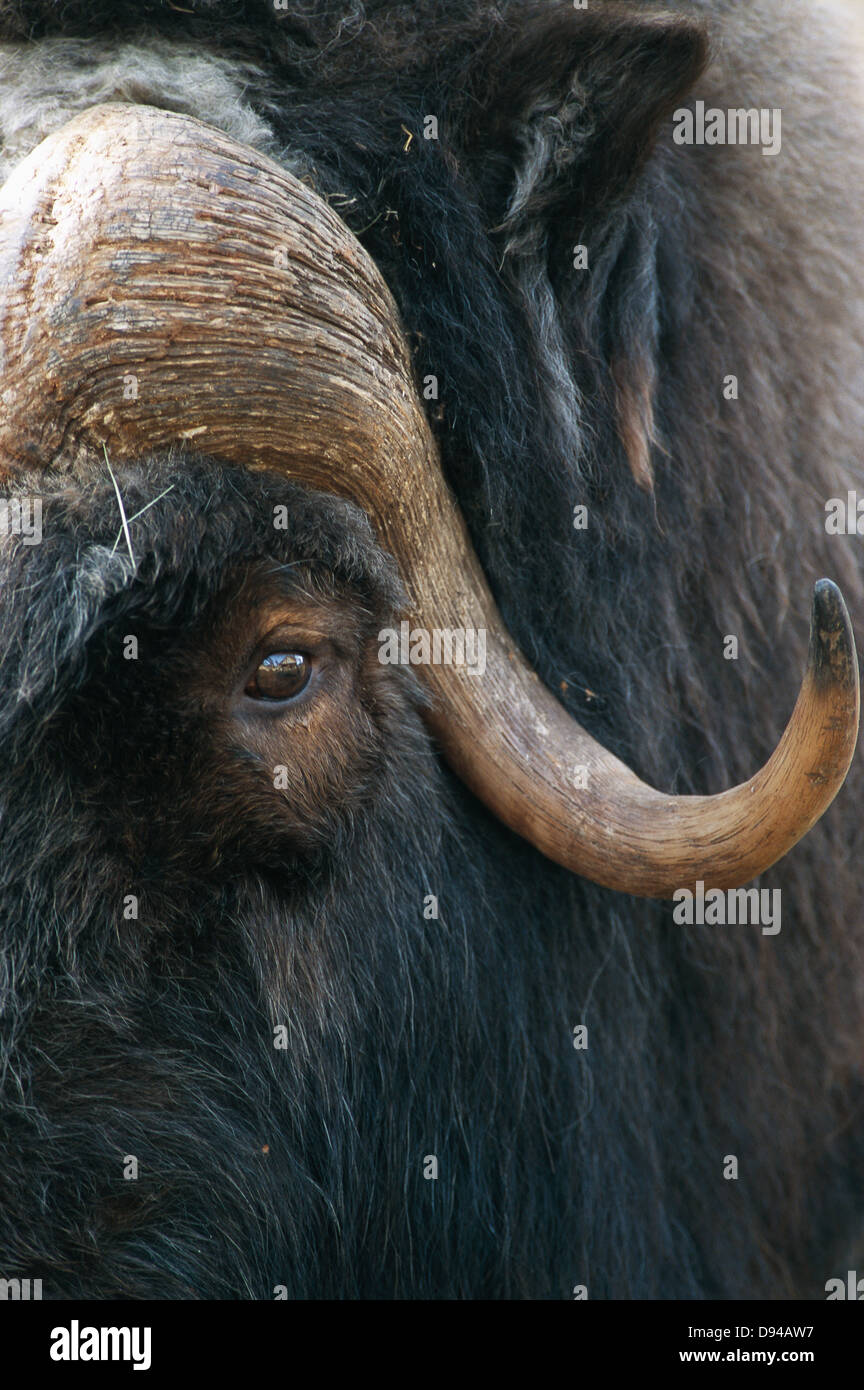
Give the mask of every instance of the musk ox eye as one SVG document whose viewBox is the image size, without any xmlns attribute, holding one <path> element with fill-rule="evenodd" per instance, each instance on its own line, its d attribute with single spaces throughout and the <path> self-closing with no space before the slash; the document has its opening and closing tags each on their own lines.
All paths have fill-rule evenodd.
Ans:
<svg viewBox="0 0 864 1390">
<path fill-rule="evenodd" d="M 245 687 L 245 694 L 254 699 L 270 701 L 284 701 L 294 698 L 304 690 L 310 679 L 312 668 L 311 660 L 306 654 L 299 652 L 275 652 L 266 656 L 258 666 Z"/>
</svg>

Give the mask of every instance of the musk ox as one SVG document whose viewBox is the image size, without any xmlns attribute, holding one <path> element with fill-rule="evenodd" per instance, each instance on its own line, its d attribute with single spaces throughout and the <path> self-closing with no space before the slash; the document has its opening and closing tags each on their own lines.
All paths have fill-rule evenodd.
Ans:
<svg viewBox="0 0 864 1390">
<path fill-rule="evenodd" d="M 838 583 L 856 619 L 864 615 L 856 504 L 864 429 L 864 321 L 859 268 L 864 210 L 864 104 L 852 12 L 793 0 L 678 4 L 271 0 L 15 0 L 0 7 L 0 542 L 0 1277 L 42 1279 L 45 1297 L 817 1298 L 864 1250 L 864 958 L 856 774 L 825 816 L 850 764 L 857 725 L 857 661 Z M 482 664 L 434 657 L 439 633 L 482 635 Z M 743 113 L 727 123 L 706 138 L 706 112 Z M 843 505 L 852 520 L 835 535 L 825 510 Z M 816 580 L 808 656 L 805 604 Z"/>
</svg>

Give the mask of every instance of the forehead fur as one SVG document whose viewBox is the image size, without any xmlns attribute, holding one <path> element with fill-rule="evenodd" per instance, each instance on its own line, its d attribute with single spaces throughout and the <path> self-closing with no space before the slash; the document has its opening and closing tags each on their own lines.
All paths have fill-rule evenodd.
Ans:
<svg viewBox="0 0 864 1390">
<path fill-rule="evenodd" d="M 384 620 L 402 605 L 403 596 L 394 561 L 376 545 L 367 516 L 351 503 L 310 491 L 272 474 L 222 466 L 208 459 L 183 460 L 169 456 L 134 465 L 114 466 L 117 491 L 105 465 L 83 478 L 53 475 L 22 478 L 7 490 L 6 497 L 41 501 L 41 540 L 34 545 L 15 532 L 5 535 L 0 546 L 0 727 L 8 728 L 26 714 L 30 723 L 44 709 L 41 697 L 57 697 L 85 675 L 87 647 L 96 635 L 124 620 L 158 626 L 195 624 L 215 596 L 227 588 L 236 593 L 237 570 L 269 563 L 280 568 L 280 590 L 328 597 L 350 596 L 373 621 Z M 129 532 L 127 541 L 121 518 L 121 501 Z"/>
</svg>

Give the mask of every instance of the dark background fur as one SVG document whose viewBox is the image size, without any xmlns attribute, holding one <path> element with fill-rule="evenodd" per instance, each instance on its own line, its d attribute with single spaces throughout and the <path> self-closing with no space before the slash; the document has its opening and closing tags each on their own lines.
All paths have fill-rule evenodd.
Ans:
<svg viewBox="0 0 864 1390">
<path fill-rule="evenodd" d="M 112 881 L 61 755 L 39 764 L 40 706 L 18 710 L 25 744 L 4 743 L 3 939 L 7 985 L 5 1101 L 16 1194 L 4 1201 L 4 1272 L 44 1277 L 47 1292 L 269 1296 L 279 1282 L 293 1295 L 558 1296 L 585 1282 L 592 1297 L 817 1296 L 862 1248 L 862 970 L 858 774 L 810 837 L 762 881 L 783 890 L 783 933 L 672 926 L 670 907 L 617 897 L 554 868 L 497 826 L 429 756 L 409 701 L 393 726 L 376 796 L 320 879 L 289 891 L 251 871 L 231 883 L 170 881 L 153 919 L 177 930 L 161 973 L 142 942 L 99 941 Z M 589 729 L 664 790 L 713 792 L 749 775 L 771 750 L 792 705 L 804 660 L 809 584 L 823 572 L 840 581 L 859 624 L 864 608 L 858 541 L 825 536 L 824 501 L 861 482 L 863 343 L 860 281 L 862 114 L 847 32 L 803 1 L 679 5 L 667 31 L 641 23 L 657 6 L 456 3 L 248 4 L 22 3 L 1 7 L 0 35 L 13 41 L 94 34 L 146 45 L 144 30 L 170 37 L 180 91 L 184 60 L 213 48 L 243 77 L 243 100 L 271 129 L 275 150 L 323 192 L 371 251 L 396 294 L 418 367 L 442 384 L 431 412 L 447 470 L 508 623 L 541 674 Z M 693 95 L 717 105 L 783 107 L 783 151 L 672 146 L 670 111 Z M 83 628 L 63 651 L 54 639 L 85 552 L 63 567 L 47 539 L 13 562 L 40 574 L 32 607 L 2 625 L 9 643 L 32 622 L 64 693 L 83 651 Z M 207 496 L 201 481 L 147 514 L 153 545 L 172 557 L 153 594 L 130 589 L 124 601 L 174 612 L 201 555 L 172 541 L 171 517 Z M 297 1022 L 290 1054 L 273 1053 L 269 1025 L 273 1000 Z M 117 1180 L 122 1152 L 143 1158 L 138 1185 Z M 34 741 L 26 787 L 7 753 Z M 218 537 L 200 579 L 212 595 L 220 568 Z M 423 893 L 440 894 L 441 922 L 422 922 Z M 590 246 L 590 273 L 571 270 L 574 243 Z M 121 99 L 157 100 L 142 59 L 140 89 Z M 571 530 L 574 504 L 589 504 L 589 531 Z M 569 1045 L 576 1022 L 590 1025 L 589 1051 Z M 438 1182 L 420 1177 L 425 1153 L 440 1155 Z M 741 400 L 722 400 L 725 374 L 740 376 Z M 24 840 L 6 807 L 43 828 Z M 723 634 L 739 636 L 740 660 L 723 661 Z M 723 1155 L 739 1156 L 740 1179 L 723 1181 Z M 101 795 L 123 816 L 123 795 L 112 781 Z M 428 113 L 439 116 L 439 142 L 421 138 Z M 153 694 L 129 689 L 130 710 L 144 710 Z M 91 503 L 107 526 L 111 495 Z M 93 928 L 72 944 L 81 911 Z"/>
</svg>

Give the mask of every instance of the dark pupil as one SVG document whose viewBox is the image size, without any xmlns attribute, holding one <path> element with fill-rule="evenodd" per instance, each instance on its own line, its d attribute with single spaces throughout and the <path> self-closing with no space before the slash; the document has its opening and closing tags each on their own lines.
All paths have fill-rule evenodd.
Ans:
<svg viewBox="0 0 864 1390">
<path fill-rule="evenodd" d="M 308 659 L 304 654 L 295 652 L 269 654 L 260 664 L 246 688 L 246 693 L 254 698 L 270 700 L 286 700 L 300 693 L 308 682 L 310 671 Z"/>
</svg>

